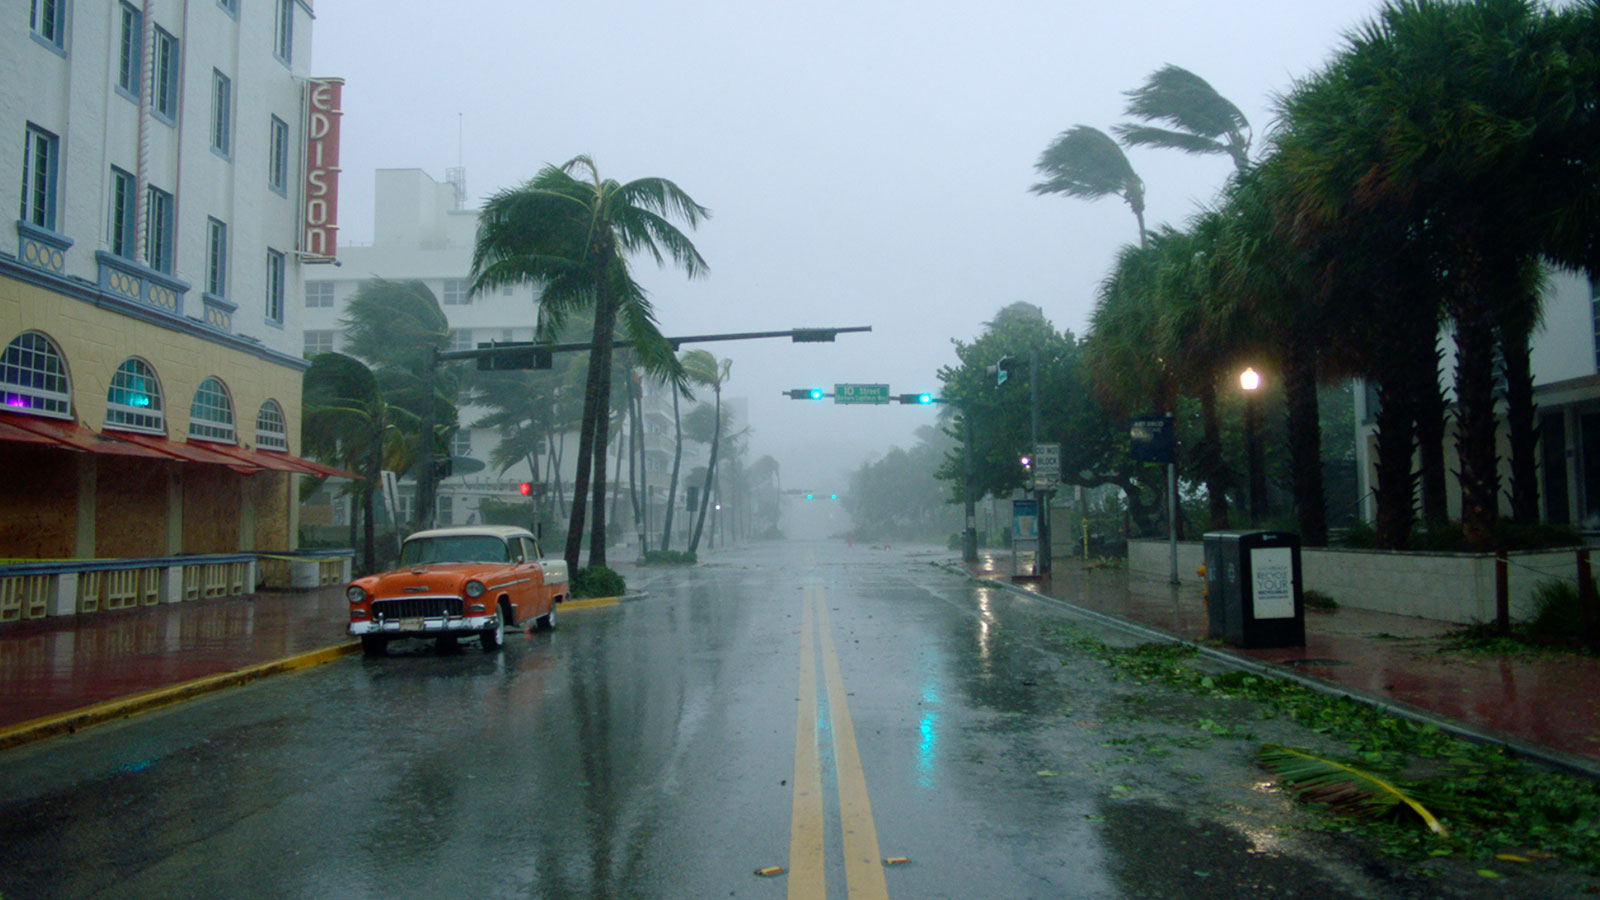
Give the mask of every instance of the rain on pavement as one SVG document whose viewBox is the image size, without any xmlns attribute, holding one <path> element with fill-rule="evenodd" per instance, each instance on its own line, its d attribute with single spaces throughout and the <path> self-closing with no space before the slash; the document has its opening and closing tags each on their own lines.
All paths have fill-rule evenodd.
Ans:
<svg viewBox="0 0 1600 900">
<path fill-rule="evenodd" d="M 1043 636 L 1069 628 L 1118 645 L 1135 639 L 1079 623 L 1054 603 L 956 575 L 944 550 L 787 543 L 721 551 L 712 565 L 631 572 L 638 600 L 564 614 L 557 632 L 513 636 L 502 653 L 398 645 L 388 658 L 345 660 L 0 755 L 0 898 L 119 897 L 954 898 L 1389 898 L 1473 896 L 1471 881 L 1419 883 L 1357 843 L 1303 830 L 1306 816 L 1251 763 L 1256 742 L 1208 736 L 1194 727 L 1197 699 L 1113 679 L 1097 658 L 1066 652 Z M 1314 741 L 1285 723 L 1255 722 L 1258 740 Z M 1498 886 L 1496 896 L 1540 896 L 1532 884 Z"/>
</svg>

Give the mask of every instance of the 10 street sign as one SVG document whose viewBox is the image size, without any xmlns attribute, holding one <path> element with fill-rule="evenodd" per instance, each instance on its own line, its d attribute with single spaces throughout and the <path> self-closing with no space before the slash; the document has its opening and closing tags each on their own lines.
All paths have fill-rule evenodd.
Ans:
<svg viewBox="0 0 1600 900">
<path fill-rule="evenodd" d="M 834 395 L 836 404 L 888 404 L 890 400 L 889 386 L 885 384 L 836 384 Z"/>
</svg>

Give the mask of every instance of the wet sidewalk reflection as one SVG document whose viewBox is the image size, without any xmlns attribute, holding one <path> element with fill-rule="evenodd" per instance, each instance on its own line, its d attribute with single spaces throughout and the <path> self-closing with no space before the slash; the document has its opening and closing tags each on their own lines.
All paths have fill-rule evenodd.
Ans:
<svg viewBox="0 0 1600 900">
<path fill-rule="evenodd" d="M 234 598 L 190 602 L 19 623 L 0 630 L 0 728 L 207 676 L 219 674 L 346 641 L 347 607 L 338 585 L 307 592 L 269 592 Z"/>
<path fill-rule="evenodd" d="M 1280 665 L 1316 679 L 1404 703 L 1468 724 L 1600 763 L 1600 659 L 1572 654 L 1489 655 L 1446 650 L 1446 636 L 1461 625 L 1344 607 L 1328 612 L 1307 610 L 1305 648 L 1239 650 L 1228 646 L 1221 649 L 1263 662 Z M 1091 610 L 1123 618 L 1192 641 L 1206 640 L 1207 612 L 1201 586 L 1130 577 L 1124 569 L 1086 570 L 1074 561 L 1057 561 L 1053 574 L 1026 587 Z M 1010 555 L 986 550 L 970 569 L 977 575 L 1010 581 Z"/>
</svg>

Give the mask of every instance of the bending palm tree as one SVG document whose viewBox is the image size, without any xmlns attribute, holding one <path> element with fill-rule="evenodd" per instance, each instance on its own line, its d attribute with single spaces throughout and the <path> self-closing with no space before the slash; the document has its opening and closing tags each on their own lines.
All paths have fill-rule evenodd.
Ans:
<svg viewBox="0 0 1600 900">
<path fill-rule="evenodd" d="M 1172 128 L 1126 124 L 1113 126 L 1112 130 L 1128 145 L 1177 149 L 1193 154 L 1228 154 L 1239 172 L 1249 169 L 1249 149 L 1252 138 L 1251 126 L 1238 108 L 1218 93 L 1203 79 L 1186 69 L 1169 64 L 1150 75 L 1143 87 L 1126 93 L 1130 98 L 1125 114 L 1147 121 L 1170 124 Z"/>
<path fill-rule="evenodd" d="M 1041 155 L 1034 167 L 1047 178 L 1029 188 L 1035 194 L 1059 194 L 1092 200 L 1111 195 L 1121 196 L 1136 216 L 1141 247 L 1146 246 L 1144 186 L 1121 149 L 1105 132 L 1085 125 L 1077 125 L 1057 137 Z"/>
<path fill-rule="evenodd" d="M 576 571 L 592 478 L 593 509 L 589 564 L 605 566 L 605 475 L 610 403 L 612 343 L 618 330 L 632 340 L 641 365 L 649 371 L 675 373 L 677 364 L 670 346 L 656 326 L 653 309 L 629 271 L 626 256 L 643 251 L 664 265 L 669 257 L 692 278 L 705 274 L 707 264 L 685 235 L 667 219 L 676 216 L 693 228 L 710 214 L 668 179 L 644 178 L 625 183 L 601 178 L 591 158 L 579 155 L 560 167 L 547 166 L 522 187 L 499 192 L 488 201 L 481 216 L 473 259 L 474 293 L 506 285 L 528 283 L 539 287 L 538 332 L 548 339 L 571 313 L 592 308 L 594 325 L 565 558 Z"/>
</svg>

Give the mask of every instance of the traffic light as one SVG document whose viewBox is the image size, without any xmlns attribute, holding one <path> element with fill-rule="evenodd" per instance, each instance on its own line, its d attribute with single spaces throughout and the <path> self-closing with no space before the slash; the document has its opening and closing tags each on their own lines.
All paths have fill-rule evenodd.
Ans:
<svg viewBox="0 0 1600 900">
<path fill-rule="evenodd" d="M 830 495 L 830 500 L 837 500 L 839 496 L 835 493 L 831 494 Z"/>
<path fill-rule="evenodd" d="M 450 476 L 453 471 L 453 461 L 447 457 L 445 458 L 436 458 L 431 461 L 433 477 L 437 480 L 441 480 Z"/>
<path fill-rule="evenodd" d="M 810 500 L 814 499 L 814 494 L 811 492 L 807 492 L 805 495 L 805 499 Z"/>
<path fill-rule="evenodd" d="M 821 400 L 825 395 L 824 391 L 820 388 L 810 388 L 808 389 L 792 389 L 785 392 L 790 399 L 805 400 Z"/>
<path fill-rule="evenodd" d="M 523 482 L 519 484 L 519 493 L 523 496 L 531 496 L 532 492 L 532 484 L 528 482 Z"/>
<path fill-rule="evenodd" d="M 1007 355 L 1001 357 L 992 368 L 996 375 L 996 385 L 999 386 L 1004 384 L 1012 372 L 1015 366 L 1015 361 L 1013 357 Z"/>
<path fill-rule="evenodd" d="M 925 405 L 932 404 L 935 399 L 931 393 L 921 393 L 919 394 L 902 394 L 897 397 L 898 402 L 902 404 L 910 404 Z"/>
</svg>

